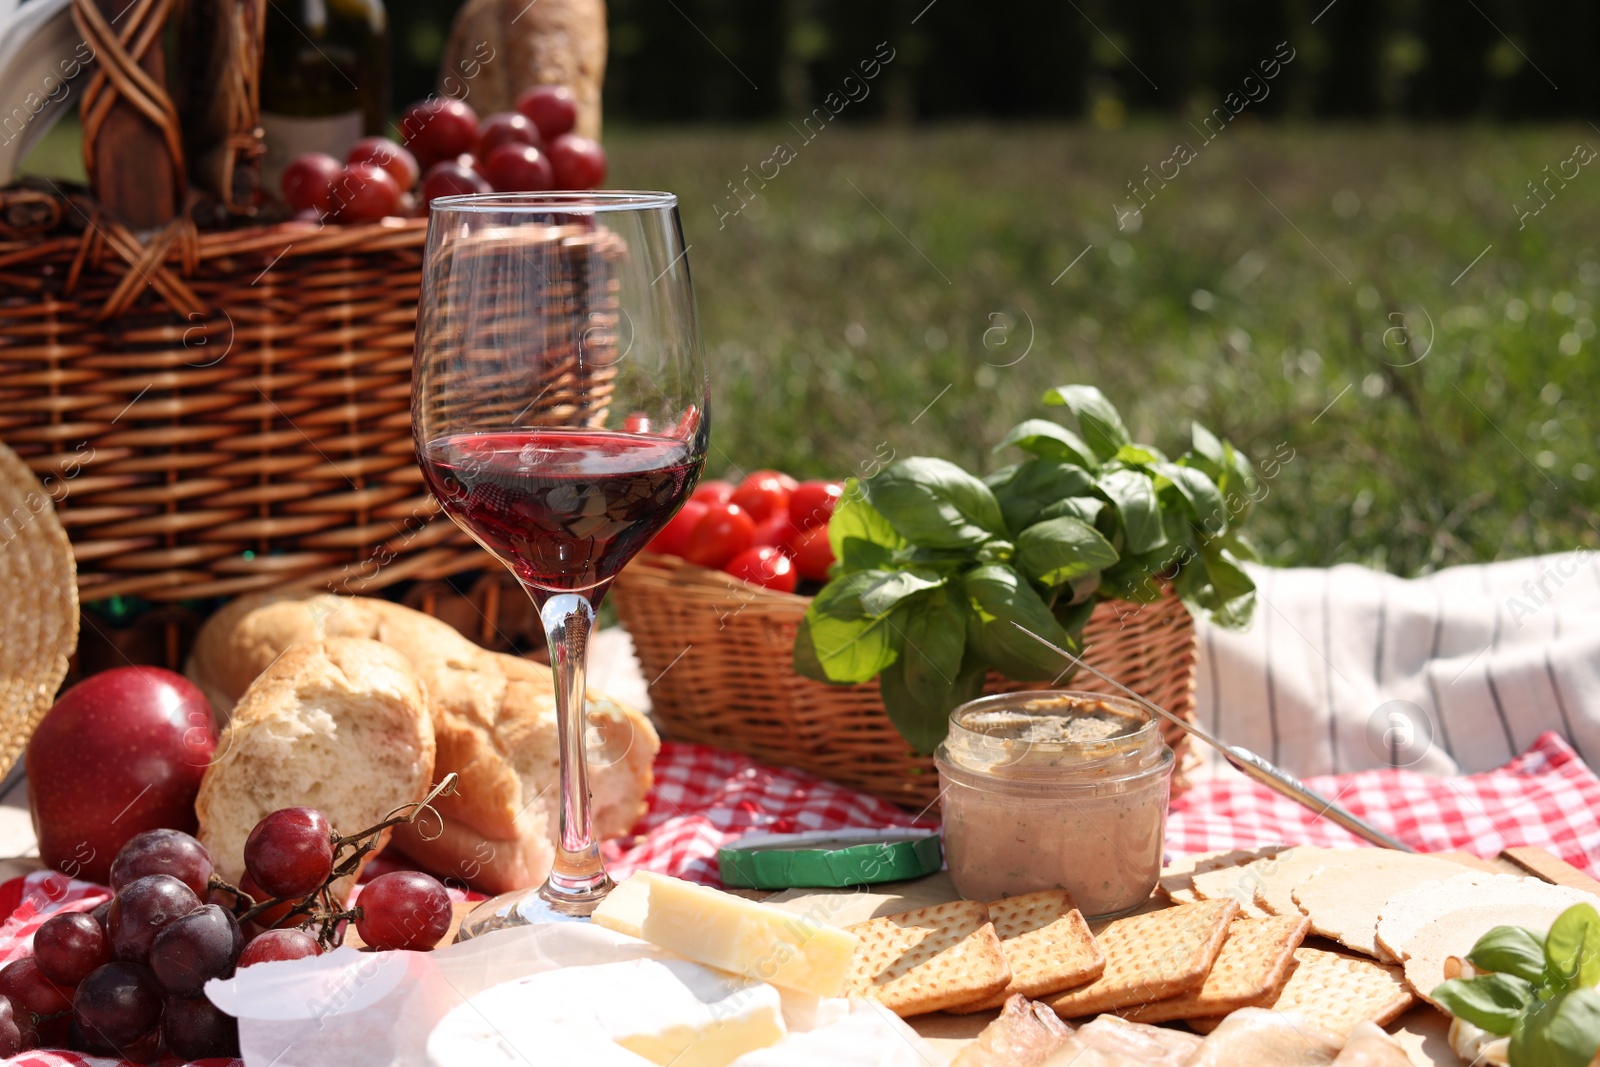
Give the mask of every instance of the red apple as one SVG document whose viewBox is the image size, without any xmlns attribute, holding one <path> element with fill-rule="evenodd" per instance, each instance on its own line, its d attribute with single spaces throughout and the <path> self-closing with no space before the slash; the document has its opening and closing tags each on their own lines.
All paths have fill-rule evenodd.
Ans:
<svg viewBox="0 0 1600 1067">
<path fill-rule="evenodd" d="M 215 755 L 217 732 L 209 702 L 198 688 L 179 674 L 153 667 L 124 667 L 98 673 L 78 683 L 60 697 L 35 730 L 25 754 L 30 809 L 44 863 L 73 877 L 106 884 L 113 859 L 130 837 L 150 829 L 165 828 L 194 833 L 197 827 L 194 804 L 203 774 Z"/>
</svg>

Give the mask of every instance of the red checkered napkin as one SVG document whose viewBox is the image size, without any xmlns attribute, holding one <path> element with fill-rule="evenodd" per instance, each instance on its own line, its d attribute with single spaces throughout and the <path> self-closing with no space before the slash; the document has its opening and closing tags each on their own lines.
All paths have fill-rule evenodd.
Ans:
<svg viewBox="0 0 1600 1067">
<path fill-rule="evenodd" d="M 1561 736 L 1551 731 L 1540 736 L 1526 752 L 1497 770 L 1475 775 L 1439 778 L 1401 770 L 1379 770 L 1306 779 L 1306 785 L 1423 852 L 1461 850 L 1489 858 L 1512 846 L 1533 846 L 1545 849 L 1593 875 L 1600 876 L 1600 781 Z M 1335 824 L 1241 775 L 1199 783 L 1174 799 L 1167 829 L 1167 849 L 1177 855 L 1291 842 L 1348 848 L 1366 843 Z"/>
<path fill-rule="evenodd" d="M 1380 827 L 1425 851 L 1465 850 L 1488 857 L 1517 844 L 1544 848 L 1593 874 L 1600 875 L 1600 781 L 1557 734 L 1546 733 L 1522 756 L 1494 772 L 1445 780 L 1391 769 L 1310 779 L 1308 784 Z M 641 868 L 717 885 L 716 850 L 748 831 L 783 832 L 881 827 L 935 827 L 934 820 L 793 770 L 764 766 L 746 757 L 700 746 L 669 743 L 662 745 L 648 811 L 631 839 L 606 844 L 609 869 L 619 878 Z M 1290 842 L 1349 847 L 1363 843 L 1334 824 L 1242 777 L 1199 783 L 1175 799 L 1168 825 L 1167 847 L 1174 854 Z M 0 930 L 0 963 L 29 950 L 34 930 L 55 910 L 90 910 L 109 895 L 106 889 L 44 871 L 0 885 L 0 914 L 11 914 Z M 116 1067 L 119 1061 L 41 1050 L 7 1061 L 23 1067 Z M 236 1067 L 238 1061 L 206 1061 L 219 1067 Z M 163 1067 L 181 1062 L 169 1056 Z"/>
</svg>

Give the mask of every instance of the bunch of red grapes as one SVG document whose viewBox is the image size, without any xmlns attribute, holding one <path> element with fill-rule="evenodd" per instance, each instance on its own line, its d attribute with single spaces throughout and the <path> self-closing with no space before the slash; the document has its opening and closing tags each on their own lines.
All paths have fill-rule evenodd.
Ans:
<svg viewBox="0 0 1600 1067">
<path fill-rule="evenodd" d="M 205 983 L 258 963 L 315 956 L 341 940 L 344 924 L 353 920 L 364 942 L 376 949 L 431 949 L 449 928 L 452 910 L 447 890 L 433 877 L 409 870 L 382 875 L 364 886 L 357 908 L 343 911 L 328 888 L 334 880 L 355 870 L 384 825 L 348 838 L 335 834 L 322 813 L 304 807 L 277 810 L 259 822 L 246 841 L 244 887 L 233 887 L 215 874 L 209 852 L 192 836 L 175 830 L 155 829 L 133 837 L 118 854 L 109 873 L 114 897 L 90 912 L 56 913 L 34 935 L 33 953 L 0 969 L 0 1059 L 30 1048 L 59 1046 L 143 1062 L 155 1061 L 163 1048 L 186 1059 L 238 1056 L 238 1023 L 204 996 Z"/>
<path fill-rule="evenodd" d="M 481 120 L 469 105 L 458 99 L 431 97 L 412 105 L 400 119 L 404 146 L 386 137 L 369 137 L 357 142 L 343 164 L 327 153 L 307 153 L 295 158 L 283 172 L 283 196 L 291 208 L 306 217 L 350 224 L 374 222 L 387 216 L 417 216 L 438 196 L 478 193 L 592 189 L 604 182 L 608 161 L 600 143 L 572 132 L 577 120 L 577 100 L 566 87 L 545 85 L 529 89 L 517 99 L 514 111 L 494 113 Z"/>
</svg>

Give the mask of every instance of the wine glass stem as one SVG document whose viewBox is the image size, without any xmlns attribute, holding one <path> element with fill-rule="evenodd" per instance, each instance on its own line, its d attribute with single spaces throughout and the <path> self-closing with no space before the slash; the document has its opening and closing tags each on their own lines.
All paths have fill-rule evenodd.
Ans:
<svg viewBox="0 0 1600 1067">
<path fill-rule="evenodd" d="M 553 868 L 539 895 L 553 906 L 571 914 L 588 914 L 612 888 L 593 834 L 585 741 L 587 724 L 585 686 L 588 642 L 595 618 L 591 602 L 581 594 L 567 593 L 549 596 L 541 606 L 541 620 L 545 630 L 556 689 L 560 776 L 560 803 L 559 832 Z"/>
</svg>

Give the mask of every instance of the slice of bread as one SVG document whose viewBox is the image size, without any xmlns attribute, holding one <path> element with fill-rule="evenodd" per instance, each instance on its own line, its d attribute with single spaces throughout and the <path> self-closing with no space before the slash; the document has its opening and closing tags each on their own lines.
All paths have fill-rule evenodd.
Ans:
<svg viewBox="0 0 1600 1067">
<path fill-rule="evenodd" d="M 252 682 L 237 705 L 219 741 L 215 761 L 206 769 L 196 803 L 200 841 L 206 846 L 220 875 L 237 885 L 244 871 L 243 850 L 246 838 L 262 817 L 283 807 L 308 806 L 323 812 L 336 832 L 351 834 L 381 822 L 393 809 L 424 797 L 434 776 L 436 744 L 425 691 L 401 655 L 380 643 L 359 639 L 337 638 L 295 645 Z M 335 887 L 343 897 L 354 879 Z"/>
<path fill-rule="evenodd" d="M 433 873 L 495 894 L 540 883 L 554 858 L 559 767 L 554 686 L 549 667 L 520 658 L 486 651 L 445 623 L 404 606 L 370 598 L 280 593 L 239 598 L 215 614 L 200 630 L 186 672 L 205 692 L 222 716 L 255 677 L 296 642 L 341 636 L 377 640 L 399 652 L 420 678 L 427 693 L 437 740 L 436 779 L 454 771 L 460 777 L 456 794 L 436 802 L 444 822 L 403 828 L 395 842 Z M 626 834 L 643 814 L 659 738 L 643 714 L 591 693 L 589 701 L 588 758 L 595 834 L 602 839 Z"/>
</svg>

